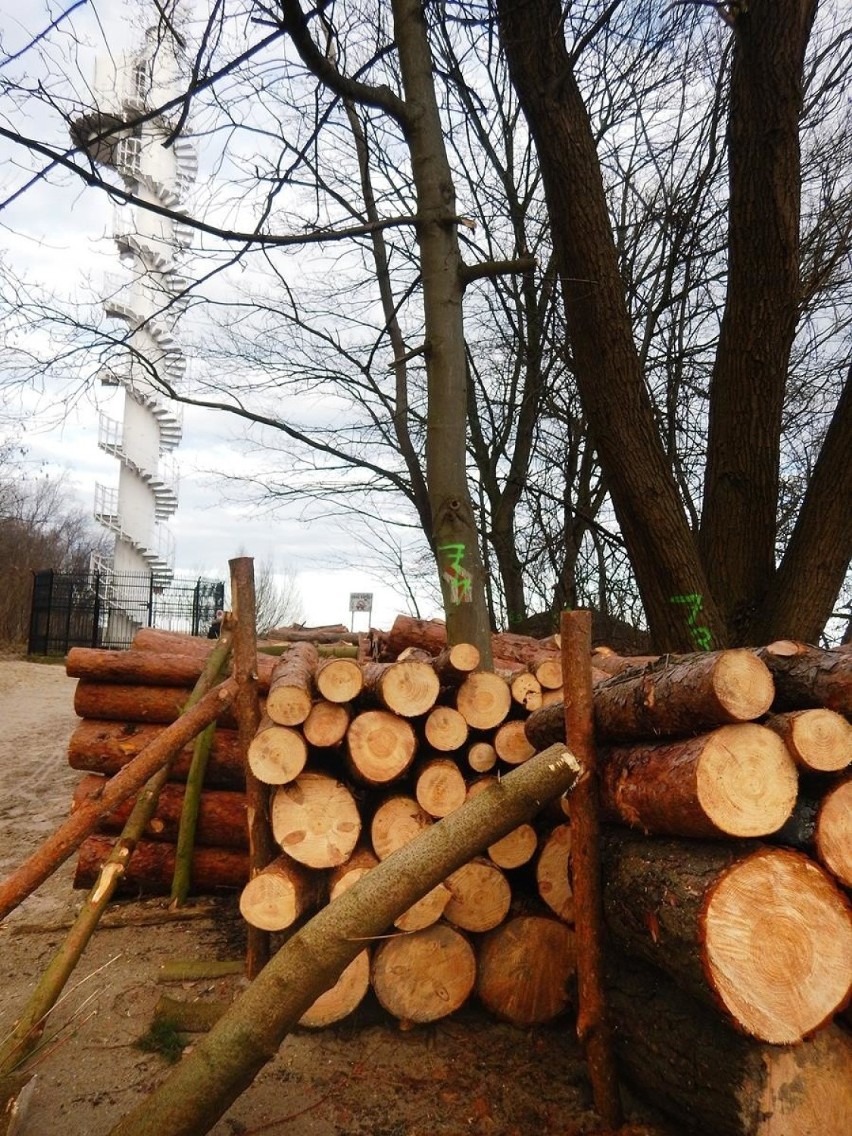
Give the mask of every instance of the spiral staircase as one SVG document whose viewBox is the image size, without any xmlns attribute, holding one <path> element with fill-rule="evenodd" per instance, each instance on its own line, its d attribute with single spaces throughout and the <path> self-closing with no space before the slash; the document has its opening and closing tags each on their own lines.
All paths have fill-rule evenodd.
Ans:
<svg viewBox="0 0 852 1136">
<path fill-rule="evenodd" d="M 111 568 L 115 574 L 150 572 L 156 585 L 165 586 L 173 577 L 175 544 L 167 523 L 178 506 L 178 480 L 171 455 L 182 439 L 182 414 L 161 393 L 177 387 L 186 372 L 186 360 L 176 329 L 188 301 L 179 259 L 191 240 L 191 229 L 172 218 L 140 207 L 116 207 L 113 231 L 122 271 L 104 278 L 104 312 L 127 326 L 125 359 L 102 369 L 98 377 L 104 385 L 124 388 L 123 421 L 100 415 L 98 446 L 119 460 L 118 488 L 96 485 L 94 518 L 116 537 Z M 79 116 L 72 124 L 71 137 L 96 163 L 113 169 L 137 200 L 178 210 L 198 171 L 194 144 L 179 135 L 171 140 L 180 108 L 141 120 L 180 95 L 183 59 L 151 30 L 140 50 L 97 60 L 93 86 L 95 108 Z"/>
</svg>

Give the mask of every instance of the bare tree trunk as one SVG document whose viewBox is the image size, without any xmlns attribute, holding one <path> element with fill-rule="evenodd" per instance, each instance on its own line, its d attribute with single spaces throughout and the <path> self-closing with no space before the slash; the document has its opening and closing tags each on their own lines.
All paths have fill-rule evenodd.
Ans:
<svg viewBox="0 0 852 1136">
<path fill-rule="evenodd" d="M 479 649 L 484 668 L 491 664 L 490 632 L 479 543 L 466 476 L 467 370 L 462 312 L 463 283 L 454 188 L 437 104 L 425 18 L 420 0 L 393 0 L 395 34 L 407 111 L 403 125 L 411 156 L 419 220 L 417 229 L 423 286 L 428 394 L 426 466 L 433 525 L 433 546 L 438 564 L 450 644 L 469 641 Z"/>
</svg>

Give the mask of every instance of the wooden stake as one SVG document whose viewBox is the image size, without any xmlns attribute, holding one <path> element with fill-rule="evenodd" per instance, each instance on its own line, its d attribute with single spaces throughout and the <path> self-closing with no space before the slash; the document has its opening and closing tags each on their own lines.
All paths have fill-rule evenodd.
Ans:
<svg viewBox="0 0 852 1136">
<path fill-rule="evenodd" d="M 608 1127 L 618 1128 L 623 1119 L 611 1038 L 604 1000 L 602 970 L 602 910 L 598 811 L 591 671 L 591 612 L 563 612 L 561 622 L 563 684 L 565 695 L 565 733 L 585 772 L 569 800 L 571 831 L 578 985 L 578 1035 L 585 1051 L 596 1109 Z"/>
</svg>

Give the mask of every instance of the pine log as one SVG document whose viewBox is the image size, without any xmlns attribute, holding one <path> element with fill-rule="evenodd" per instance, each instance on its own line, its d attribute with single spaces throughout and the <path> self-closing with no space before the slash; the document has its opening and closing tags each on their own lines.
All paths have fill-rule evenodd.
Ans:
<svg viewBox="0 0 852 1136">
<path fill-rule="evenodd" d="M 431 748 L 440 752 L 452 752 L 461 748 L 467 742 L 469 731 L 468 724 L 461 713 L 452 707 L 444 705 L 437 705 L 429 712 L 424 724 L 424 731 L 427 742 Z"/>
<path fill-rule="evenodd" d="M 334 778 L 321 773 L 308 771 L 301 774 L 295 781 L 277 788 L 272 799 L 271 816 L 273 835 L 282 850 L 298 862 L 312 868 L 331 868 L 343 863 L 350 857 L 357 843 L 361 828 L 361 820 L 355 801 L 347 788 Z"/>
<path fill-rule="evenodd" d="M 318 663 L 315 675 L 316 687 L 322 698 L 331 703 L 349 703 L 360 695 L 363 689 L 364 679 L 361 666 L 353 659 L 327 659 Z"/>
<path fill-rule="evenodd" d="M 563 705 L 564 701 L 564 691 L 561 685 L 557 688 L 542 690 L 542 708 L 555 705 Z"/>
<path fill-rule="evenodd" d="M 501 724 L 495 731 L 493 737 L 493 743 L 497 756 L 503 761 L 511 765 L 518 765 L 529 759 L 535 751 L 527 738 L 525 730 L 525 721 L 521 719 L 512 719 Z"/>
<path fill-rule="evenodd" d="M 557 653 L 552 657 L 541 660 L 534 665 L 533 672 L 538 680 L 541 687 L 547 690 L 555 690 L 561 688 L 563 681 L 561 659 Z"/>
<path fill-rule="evenodd" d="M 475 773 L 486 773 L 496 766 L 497 756 L 495 747 L 490 742 L 480 741 L 472 743 L 468 750 L 467 757 L 468 764 Z"/>
<path fill-rule="evenodd" d="M 623 1076 L 640 1095 L 674 1120 L 680 1133 L 720 1136 L 847 1136 L 852 1109 L 852 1036 L 836 1026 L 828 1026 L 809 1039 L 795 1046 L 777 1046 L 757 1043 L 727 1027 L 714 1012 L 696 1003 L 657 970 L 621 956 L 611 959 L 608 992 L 618 1060 Z"/>
<path fill-rule="evenodd" d="M 483 857 L 477 857 L 453 873 L 445 882 L 452 896 L 443 914 L 447 921 L 464 931 L 479 933 L 491 930 L 503 922 L 508 914 L 512 899 L 511 887 L 502 870 L 490 860 Z"/>
<path fill-rule="evenodd" d="M 74 696 L 74 711 L 80 718 L 132 722 L 144 722 L 160 724 L 172 724 L 181 716 L 183 708 L 191 693 L 189 688 L 179 687 L 160 687 L 111 683 L 101 683 L 81 678 L 76 685 Z M 222 709 L 217 721 L 220 726 L 236 728 L 236 721 L 232 708 Z"/>
<path fill-rule="evenodd" d="M 456 693 L 456 707 L 471 728 L 485 730 L 491 730 L 501 724 L 508 716 L 512 700 L 509 686 L 503 678 L 493 672 L 477 672 L 468 676 Z"/>
<path fill-rule="evenodd" d="M 280 725 L 289 726 L 300 725 L 308 717 L 313 703 L 312 693 L 313 677 L 318 661 L 317 649 L 309 642 L 296 644 L 278 660 L 273 671 L 266 703 L 266 712 L 272 720 Z"/>
<path fill-rule="evenodd" d="M 169 895 L 175 864 L 175 845 L 150 841 L 140 841 L 128 863 L 118 890 L 123 894 Z M 243 887 L 249 876 L 248 853 L 242 850 L 198 846 L 192 856 L 191 893 L 196 894 L 211 894 L 224 889 L 237 889 Z M 87 838 L 80 846 L 73 884 L 74 888 L 87 888 L 93 885 L 102 864 L 110 854 L 114 842 L 110 837 L 97 835 Z"/>
<path fill-rule="evenodd" d="M 773 837 L 773 841 L 808 851 L 845 887 L 852 889 L 852 778 L 831 786 L 818 795 L 811 790 L 800 794 L 793 813 L 787 822 Z"/>
<path fill-rule="evenodd" d="M 376 809 L 370 827 L 371 843 L 376 855 L 383 860 L 409 842 L 423 830 L 434 824 L 434 820 L 413 798 L 399 794 L 387 798 Z"/>
<path fill-rule="evenodd" d="M 385 710 L 369 710 L 356 715 L 352 721 L 346 735 L 346 745 L 350 770 L 357 779 L 369 785 L 381 785 L 397 779 L 404 774 L 413 761 L 417 747 L 417 739 L 413 728 L 407 720 Z"/>
<path fill-rule="evenodd" d="M 409 933 L 420 931 L 435 924 L 442 916 L 452 897 L 450 890 L 444 883 L 440 883 L 394 920 L 394 927 L 402 932 Z"/>
<path fill-rule="evenodd" d="M 203 664 L 215 646 L 215 640 L 152 628 L 140 628 L 134 635 L 130 652 L 98 652 L 127 658 L 113 666 L 133 668 L 134 664 L 131 657 L 149 655 L 173 659 L 176 666 L 186 666 L 186 659 L 191 658 Z M 269 656 L 257 655 L 257 673 L 258 689 L 265 694 L 268 688 L 276 660 Z M 101 681 L 122 681 L 142 684 L 150 681 L 154 685 L 167 685 L 155 678 L 147 679 L 130 674 L 126 680 L 82 674 L 78 677 L 91 677 Z M 195 680 L 190 678 L 185 685 L 191 685 Z"/>
<path fill-rule="evenodd" d="M 538 893 L 547 905 L 559 918 L 568 923 L 574 923 L 574 900 L 571 878 L 570 858 L 571 854 L 571 827 L 568 823 L 557 825 L 542 842 L 536 866 L 536 881 Z"/>
<path fill-rule="evenodd" d="M 359 845 L 346 862 L 332 869 L 329 875 L 329 899 L 332 900 L 341 895 L 368 871 L 375 867 L 379 862 L 378 858 L 371 849 L 365 845 Z"/>
<path fill-rule="evenodd" d="M 821 707 L 852 716 L 852 654 L 835 651 L 828 651 L 796 641 L 782 640 L 773 643 L 757 652 L 770 670 L 775 684 L 774 711 L 781 711 L 817 707 Z"/>
<path fill-rule="evenodd" d="M 820 708 L 795 711 L 774 715 L 766 719 L 765 725 L 781 736 L 797 764 L 802 770 L 821 772 L 840 772 L 852 763 L 852 723 L 835 711 Z"/>
<path fill-rule="evenodd" d="M 306 869 L 288 856 L 282 854 L 258 873 L 246 884 L 241 893 L 239 904 L 241 915 L 251 926 L 267 931 L 279 931 L 289 927 L 305 912 L 319 908 L 328 899 L 328 882 L 326 874 Z"/>
<path fill-rule="evenodd" d="M 275 642 L 307 643 L 321 643 L 342 642 L 353 643 L 357 642 L 358 634 L 352 632 L 343 624 L 335 625 L 322 625 L 315 627 L 296 626 L 275 628 L 265 633 L 268 639 Z"/>
<path fill-rule="evenodd" d="M 518 1026 L 527 1027 L 548 1022 L 566 1010 L 570 1003 L 570 986 L 576 970 L 575 936 L 572 929 L 551 917 L 525 915 L 513 918 L 485 936 L 478 950 L 477 996 L 491 1013 Z"/>
<path fill-rule="evenodd" d="M 733 1027 L 771 1044 L 794 1044 L 826 1023 L 852 992 L 852 908 L 821 867 L 800 853 L 778 848 L 761 848 L 748 852 L 740 845 L 620 838 L 605 843 L 604 900 L 607 923 L 621 948 L 664 969 L 695 997 L 717 1007 Z"/>
<path fill-rule="evenodd" d="M 725 724 L 751 721 L 762 716 L 772 703 L 774 689 L 770 672 L 751 650 L 738 649 L 685 656 L 666 664 L 666 658 L 639 672 L 628 671 L 594 687 L 594 706 L 596 733 L 599 740 L 613 741 L 662 736 L 687 736 Z M 527 736 L 537 750 L 564 738 L 564 718 L 555 704 L 535 712 L 527 722 Z"/>
<path fill-rule="evenodd" d="M 312 747 L 322 749 L 337 748 L 344 740 L 350 723 L 351 713 L 348 706 L 320 699 L 314 703 L 308 716 L 300 728 L 307 743 Z"/>
<path fill-rule="evenodd" d="M 203 845 L 242 849 L 247 848 L 246 803 L 244 793 L 224 790 L 208 790 L 202 794 L 196 830 L 196 841 Z M 184 785 L 168 782 L 160 790 L 155 812 L 145 829 L 144 835 L 146 839 L 173 843 L 177 841 L 184 796 Z M 72 811 L 100 798 L 108 784 L 108 778 L 90 773 L 75 786 L 72 801 Z M 99 820 L 97 830 L 108 833 L 121 832 L 135 804 L 136 797 L 127 800 Z"/>
<path fill-rule="evenodd" d="M 592 664 L 593 668 L 610 676 L 620 674 L 628 670 L 640 671 L 659 663 L 661 657 L 657 655 L 646 655 L 624 656 L 607 647 L 600 646 L 595 648 L 592 654 Z M 669 655 L 668 659 L 673 662 L 681 656 Z"/>
<path fill-rule="evenodd" d="M 301 732 L 291 727 L 277 724 L 268 715 L 264 715 L 256 733 L 248 747 L 248 765 L 255 777 L 267 785 L 279 785 L 289 783 L 301 774 L 305 767 L 308 755 L 307 744 Z"/>
<path fill-rule="evenodd" d="M 512 700 L 526 712 L 531 712 L 539 708 L 542 704 L 542 689 L 539 680 L 527 669 L 519 670 L 512 670 L 504 676 L 509 684 Z"/>
<path fill-rule="evenodd" d="M 442 621 L 434 620 L 420 620 L 404 615 L 398 615 L 385 639 L 383 653 L 383 658 L 396 659 L 407 647 L 417 647 L 427 651 L 430 655 L 437 656 L 447 645 L 446 625 Z"/>
<path fill-rule="evenodd" d="M 69 740 L 68 751 L 68 763 L 71 768 L 111 776 L 120 770 L 166 728 L 161 725 L 84 719 L 80 721 Z M 212 788 L 238 789 L 244 786 L 244 776 L 239 755 L 236 731 L 219 729 L 215 733 L 206 773 L 206 784 Z M 174 780 L 185 781 L 192 761 L 193 745 L 188 745 L 178 753 L 171 767 L 171 775 Z"/>
<path fill-rule="evenodd" d="M 728 837 L 758 837 L 777 831 L 791 814 L 797 797 L 798 779 L 796 766 L 781 738 L 772 731 L 751 722 L 724 727 L 697 737 L 665 743 L 634 743 L 628 746 L 615 746 L 602 753 L 600 761 L 600 803 L 607 818 L 650 833 L 703 838 Z"/>
<path fill-rule="evenodd" d="M 559 651 L 555 648 L 529 636 L 508 632 L 502 632 L 492 636 L 492 648 L 494 656 L 514 661 L 534 668 L 538 663 L 547 659 L 559 659 Z"/>
<path fill-rule="evenodd" d="M 384 1009 L 405 1024 L 425 1023 L 439 1020 L 462 1006 L 473 989 L 476 976 L 476 959 L 471 945 L 461 933 L 445 923 L 438 923 L 423 930 L 384 941 L 376 949 L 371 970 L 371 983 L 377 998 Z"/>
<path fill-rule="evenodd" d="M 533 857 L 537 847 L 538 839 L 534 827 L 529 823 L 525 822 L 514 829 L 499 840 L 488 846 L 487 854 L 494 864 L 503 869 L 509 870 L 527 864 Z M 482 776 L 468 786 L 467 796 L 470 800 L 498 781 L 496 776 Z"/>
<path fill-rule="evenodd" d="M 303 1027 L 314 1029 L 324 1028 L 341 1021 L 354 1011 L 364 999 L 370 984 L 370 959 L 368 950 L 364 950 L 346 967 L 334 985 L 318 998 L 299 1020 L 298 1024 Z"/>
<path fill-rule="evenodd" d="M 474 672 L 479 666 L 481 661 L 479 649 L 473 644 L 469 643 L 460 643 L 444 648 L 430 661 L 442 687 L 455 688 L 462 682 L 467 675 Z"/>
<path fill-rule="evenodd" d="M 436 758 L 422 764 L 418 770 L 415 782 L 415 796 L 421 807 L 432 817 L 439 818 L 447 815 L 463 804 L 466 797 L 467 789 L 464 778 L 457 764 L 449 758 Z"/>
<path fill-rule="evenodd" d="M 404 718 L 418 717 L 427 713 L 435 706 L 440 690 L 439 680 L 430 664 L 411 659 L 402 662 L 366 664 L 363 668 L 364 688 L 364 698 L 368 697 L 390 711 Z"/>
<path fill-rule="evenodd" d="M 192 687 L 200 676 L 204 665 L 204 658 L 200 655 L 184 655 L 171 652 L 159 652 L 136 650 L 113 651 L 79 647 L 72 647 L 66 657 L 66 674 L 70 677 L 103 683 L 115 683 L 163 686 Z"/>
</svg>

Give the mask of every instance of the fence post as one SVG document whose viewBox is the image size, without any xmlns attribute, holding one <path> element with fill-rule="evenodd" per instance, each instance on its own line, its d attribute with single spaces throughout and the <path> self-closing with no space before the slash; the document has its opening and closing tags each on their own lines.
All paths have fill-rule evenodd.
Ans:
<svg viewBox="0 0 852 1136">
<path fill-rule="evenodd" d="M 149 585 L 148 602 L 148 620 L 147 627 L 153 627 L 154 623 L 154 576 L 153 571 L 149 573 L 148 581 Z"/>
<path fill-rule="evenodd" d="M 99 645 L 100 595 L 100 589 L 101 573 L 97 569 L 94 573 L 94 596 L 91 647 L 95 648 Z"/>
</svg>

